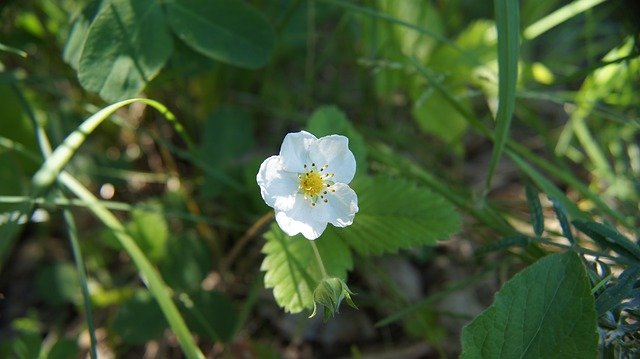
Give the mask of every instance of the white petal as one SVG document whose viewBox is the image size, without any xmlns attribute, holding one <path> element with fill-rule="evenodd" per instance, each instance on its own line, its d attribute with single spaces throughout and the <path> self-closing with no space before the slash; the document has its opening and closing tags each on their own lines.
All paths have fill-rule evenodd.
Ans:
<svg viewBox="0 0 640 359">
<path fill-rule="evenodd" d="M 328 164 L 327 173 L 334 173 L 333 181 L 348 184 L 354 177 L 356 169 L 356 162 L 353 154 L 348 147 L 348 138 L 340 135 L 331 135 L 320 138 L 318 141 L 312 143 L 309 149 L 309 153 L 310 159 L 319 167 Z"/>
<path fill-rule="evenodd" d="M 321 235 L 327 226 L 327 222 L 316 222 L 318 221 L 305 222 L 293 219 L 285 212 L 276 212 L 276 220 L 281 229 L 287 234 L 291 236 L 301 233 L 306 238 L 310 240 L 315 240 Z"/>
<path fill-rule="evenodd" d="M 283 141 L 280 152 L 284 169 L 288 171 L 300 173 L 304 172 L 304 165 L 310 160 L 308 155 L 310 146 L 317 141 L 317 138 L 313 135 L 305 131 L 301 131 L 296 133 L 290 133 L 286 135 Z"/>
<path fill-rule="evenodd" d="M 348 185 L 341 183 L 337 183 L 327 189 L 327 193 L 323 195 L 327 202 L 322 199 L 318 201 L 315 207 L 317 208 L 319 212 L 316 218 L 319 220 L 327 221 L 337 227 L 345 227 L 352 224 L 355 214 L 359 211 L 357 194 Z"/>
<path fill-rule="evenodd" d="M 262 197 L 266 204 L 278 210 L 287 210 L 293 207 L 299 184 L 297 174 L 284 171 L 281 156 L 271 156 L 264 161 L 261 165 L 258 173 L 256 177 L 257 182 L 260 187 Z"/>
</svg>

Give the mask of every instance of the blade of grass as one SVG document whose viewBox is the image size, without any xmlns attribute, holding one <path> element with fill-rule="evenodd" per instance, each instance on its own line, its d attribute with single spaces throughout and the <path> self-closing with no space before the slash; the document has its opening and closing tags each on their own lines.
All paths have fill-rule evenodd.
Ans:
<svg viewBox="0 0 640 359">
<path fill-rule="evenodd" d="M 69 209 L 64 209 L 63 214 L 67 227 L 69 239 L 79 278 L 85 314 L 90 338 L 90 353 L 92 359 L 98 359 L 96 348 L 97 343 L 91 303 L 85 266 L 80 248 L 75 221 L 71 212 Z"/>
<path fill-rule="evenodd" d="M 127 232 L 123 224 L 108 210 L 101 204 L 99 200 L 71 175 L 65 172 L 60 172 L 57 179 L 69 190 L 86 203 L 95 216 L 99 219 L 111 230 L 137 267 L 143 280 L 156 300 L 176 336 L 181 347 L 186 356 L 191 359 L 205 358 L 195 343 L 191 334 L 170 295 L 170 290 L 135 241 Z"/>
<path fill-rule="evenodd" d="M 505 152 L 511 157 L 514 155 L 521 157 L 518 166 L 526 165 L 528 168 L 520 168 L 529 175 L 534 174 L 543 179 L 551 185 L 551 182 L 532 169 L 523 159 L 525 159 L 539 167 L 548 173 L 574 188 L 584 197 L 591 201 L 604 213 L 614 218 L 622 224 L 635 232 L 639 231 L 634 224 L 634 219 L 631 217 L 626 217 L 622 214 L 610 208 L 599 195 L 593 192 L 572 174 L 570 170 L 558 166 L 541 157 L 536 155 L 525 147 L 514 141 L 508 140 L 506 144 L 506 148 Z M 493 133 L 481 122 L 465 109 L 460 104 L 424 66 L 414 58 L 409 58 L 415 67 L 439 93 L 442 94 L 444 99 L 452 105 L 467 121 L 475 130 L 493 140 Z"/>
<path fill-rule="evenodd" d="M 167 120 L 173 124 L 176 131 L 180 135 L 190 148 L 194 148 L 193 143 L 173 114 L 163 105 L 155 100 L 138 98 L 121 101 L 106 107 L 94 114 L 86 120 L 60 144 L 33 177 L 32 183 L 35 193 L 38 194 L 52 184 L 56 177 L 66 165 L 79 147 L 83 144 L 87 136 L 99 125 L 118 109 L 135 102 L 143 103 L 155 108 L 165 116 Z"/>
<path fill-rule="evenodd" d="M 202 216 L 194 215 L 188 212 L 180 211 L 168 211 L 160 210 L 155 206 L 141 204 L 137 204 L 135 207 L 125 202 L 100 200 L 100 202 L 106 209 L 118 211 L 130 212 L 136 209 L 151 213 L 157 213 L 170 218 L 175 218 L 196 223 L 202 222 L 221 227 L 239 230 L 245 228 L 243 225 L 235 224 L 232 222 L 221 220 L 215 220 L 206 216 Z M 19 196 L 0 196 L 0 203 L 11 204 L 23 204 L 45 206 L 54 206 L 66 208 L 73 207 L 88 208 L 87 204 L 81 200 L 75 199 L 41 197 Z"/>
<path fill-rule="evenodd" d="M 530 25 L 524 30 L 523 35 L 526 40 L 531 40 L 537 37 L 556 26 L 581 13 L 594 7 L 599 4 L 604 2 L 606 0 L 578 0 L 564 6 Z"/>
<path fill-rule="evenodd" d="M 542 189 L 546 193 L 560 202 L 572 217 L 578 219 L 586 219 L 588 218 L 585 213 L 580 210 L 571 200 L 567 198 L 565 194 L 550 181 L 533 167 L 516 154 L 515 153 L 507 152 L 509 156 L 523 172 L 536 183 L 536 185 Z"/>
<path fill-rule="evenodd" d="M 490 189 L 491 181 L 504 148 L 509 136 L 509 130 L 515 105 L 518 68 L 519 46 L 519 2 L 511 0 L 494 0 L 494 5 L 497 33 L 499 87 L 498 96 L 499 100 L 496 118 L 496 127 L 494 139 L 494 144 L 485 186 L 485 195 Z"/>
</svg>

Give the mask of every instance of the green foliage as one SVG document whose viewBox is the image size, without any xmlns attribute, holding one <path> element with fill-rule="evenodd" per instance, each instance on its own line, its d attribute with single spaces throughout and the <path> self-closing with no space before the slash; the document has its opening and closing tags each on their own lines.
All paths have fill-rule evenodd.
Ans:
<svg viewBox="0 0 640 359">
<path fill-rule="evenodd" d="M 254 141 L 252 135 L 254 124 L 247 111 L 239 108 L 229 107 L 223 107 L 207 117 L 204 127 L 199 154 L 200 158 L 209 166 L 209 170 L 205 173 L 205 182 L 202 189 L 202 194 L 206 199 L 225 192 L 225 183 L 238 169 L 242 163 L 238 159 L 254 147 Z"/>
<path fill-rule="evenodd" d="M 236 310 L 228 297 L 221 293 L 213 291 L 207 291 L 201 290 L 196 292 L 188 298 L 182 301 L 183 310 L 188 325 L 197 333 L 213 341 L 229 341 L 233 338 L 234 330 L 238 320 Z"/>
<path fill-rule="evenodd" d="M 528 205 L 530 214 L 531 221 L 535 234 L 539 237 L 543 234 L 544 230 L 544 217 L 542 211 L 542 206 L 539 198 L 539 194 L 531 185 L 526 185 L 525 190 Z"/>
<path fill-rule="evenodd" d="M 502 358 L 518 357 L 523 358 L 594 358 L 597 352 L 598 338 L 596 331 L 596 318 L 593 297 L 590 293 L 590 286 L 583 266 L 578 256 L 572 252 L 547 256 L 510 279 L 497 294 L 493 305 L 486 310 L 464 329 L 462 336 L 463 353 L 461 358 L 479 358 L 483 357 Z"/>
<path fill-rule="evenodd" d="M 103 99 L 113 102 L 136 96 L 158 75 L 174 51 L 172 32 L 190 48 L 211 59 L 250 69 L 257 69 L 267 64 L 275 45 L 275 32 L 266 18 L 258 11 L 239 0 L 228 0 L 212 2 L 197 0 L 171 0 L 162 5 L 152 0 L 135 1 L 129 0 L 90 1 L 76 18 L 70 31 L 63 54 L 63 59 L 77 71 L 80 83 L 85 89 L 98 93 Z M 187 52 L 182 47 L 178 46 L 177 51 Z"/>
<path fill-rule="evenodd" d="M 166 3 L 168 20 L 175 34 L 189 46 L 195 50 L 213 59 L 239 66 L 254 69 L 264 66 L 270 59 L 275 43 L 275 32 L 263 15 L 242 1 L 236 0 L 207 1 L 201 0 L 171 0 Z"/>
<path fill-rule="evenodd" d="M 264 237 L 266 242 L 262 250 L 265 256 L 260 269 L 265 272 L 264 283 L 266 288 L 273 288 L 273 294 L 277 302 L 286 312 L 297 313 L 305 309 L 311 310 L 314 306 L 313 292 L 322 279 L 321 270 L 316 260 L 310 243 L 301 235 L 291 237 L 287 235 L 274 223 Z M 354 266 L 350 251 L 344 242 L 334 236 L 321 236 L 316 243 L 328 275 L 344 280 L 348 271 Z"/>
<path fill-rule="evenodd" d="M 111 0 L 96 16 L 88 29 L 78 64 L 78 79 L 85 89 L 99 93 L 101 97 L 110 102 L 122 100 L 136 96 L 160 71 L 170 56 L 172 49 L 172 40 L 160 6 L 155 0 Z"/>
<path fill-rule="evenodd" d="M 352 186 L 358 195 L 358 204 L 360 209 L 355 218 L 353 225 L 343 229 L 331 227 L 327 228 L 325 237 L 330 236 L 338 237 L 361 255 L 379 255 L 385 253 L 394 253 L 401 249 L 407 249 L 419 246 L 436 244 L 438 240 L 445 239 L 460 228 L 460 218 L 453 206 L 440 196 L 424 188 L 418 187 L 404 180 L 384 177 L 360 177 Z"/>
<path fill-rule="evenodd" d="M 131 344 L 143 344 L 150 340 L 156 339 L 160 337 L 168 326 L 160 308 L 157 303 L 147 290 L 137 290 L 132 296 L 119 307 L 112 326 L 113 331 L 126 343 Z"/>
<path fill-rule="evenodd" d="M 191 235 L 184 236 L 173 236 L 168 239 L 166 246 L 166 253 L 159 264 L 159 268 L 164 279 L 171 288 L 187 292 L 191 292 L 199 289 L 202 283 L 211 267 L 211 256 L 208 248 L 201 238 Z"/>
<path fill-rule="evenodd" d="M 36 279 L 36 287 L 41 297 L 50 305 L 59 305 L 79 302 L 80 295 L 78 274 L 73 266 L 69 263 L 58 263 L 41 268 Z"/>
<path fill-rule="evenodd" d="M 159 262 L 167 256 L 167 243 L 169 239 L 169 231 L 168 226 L 163 216 L 160 211 L 150 211 L 149 206 L 161 209 L 161 205 L 151 203 L 141 205 L 145 208 L 134 208 L 131 214 L 131 220 L 127 225 L 127 230 L 132 236 L 140 247 L 146 254 L 151 261 L 155 262 Z"/>
</svg>

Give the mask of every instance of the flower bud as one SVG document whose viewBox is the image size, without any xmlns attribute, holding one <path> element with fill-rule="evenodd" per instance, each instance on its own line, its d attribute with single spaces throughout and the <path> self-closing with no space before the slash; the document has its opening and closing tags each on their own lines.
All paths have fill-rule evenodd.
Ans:
<svg viewBox="0 0 640 359">
<path fill-rule="evenodd" d="M 326 321 L 333 316 L 339 311 L 339 307 L 343 299 L 346 299 L 348 305 L 356 309 L 358 308 L 351 299 L 351 295 L 355 293 L 350 291 L 348 287 L 344 281 L 335 277 L 330 277 L 322 280 L 313 292 L 314 304 L 314 308 L 312 313 L 309 318 L 313 317 L 317 314 L 318 308 L 318 304 L 324 306 L 324 321 Z"/>
</svg>

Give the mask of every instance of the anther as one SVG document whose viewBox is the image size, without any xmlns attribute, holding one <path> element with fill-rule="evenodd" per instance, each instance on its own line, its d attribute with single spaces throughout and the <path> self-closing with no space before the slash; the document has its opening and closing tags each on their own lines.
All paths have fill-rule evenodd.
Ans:
<svg viewBox="0 0 640 359">
<path fill-rule="evenodd" d="M 307 166 L 308 165 L 304 164 L 304 168 L 307 168 Z"/>
<path fill-rule="evenodd" d="M 327 191 L 322 192 L 325 194 L 327 194 Z"/>
<path fill-rule="evenodd" d="M 327 203 L 329 201 L 326 199 L 324 199 L 324 202 Z"/>
<path fill-rule="evenodd" d="M 316 166 L 315 163 L 312 163 L 312 167 L 315 167 Z"/>
</svg>

